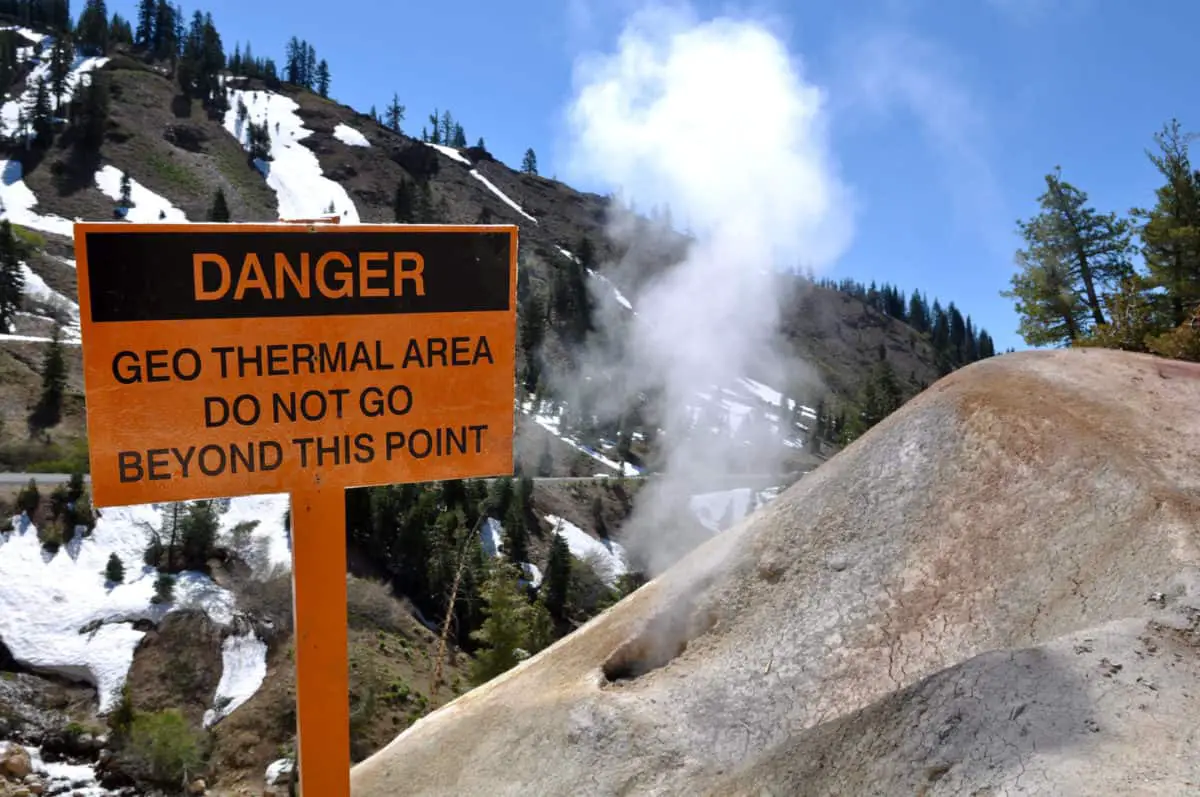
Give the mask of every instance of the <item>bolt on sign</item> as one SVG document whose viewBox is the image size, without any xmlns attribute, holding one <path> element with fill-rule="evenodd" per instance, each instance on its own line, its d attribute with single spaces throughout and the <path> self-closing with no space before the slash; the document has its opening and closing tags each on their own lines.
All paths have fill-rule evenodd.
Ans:
<svg viewBox="0 0 1200 797">
<path fill-rule="evenodd" d="M 291 508 L 301 777 L 306 793 L 343 797 L 349 789 L 348 687 L 346 657 L 344 489 L 350 487 L 504 475 L 513 472 L 517 228 L 513 226 L 429 226 L 312 224 L 136 224 L 76 223 L 75 232 L 93 501 L 97 507 L 288 492 Z"/>
</svg>

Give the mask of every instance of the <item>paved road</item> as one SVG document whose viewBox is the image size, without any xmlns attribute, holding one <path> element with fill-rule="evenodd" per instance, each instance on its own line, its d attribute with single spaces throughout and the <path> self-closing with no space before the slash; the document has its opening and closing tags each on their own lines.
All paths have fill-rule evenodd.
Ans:
<svg viewBox="0 0 1200 797">
<path fill-rule="evenodd" d="M 729 489 L 740 486 L 771 486 L 781 482 L 790 483 L 804 474 L 784 474 L 784 477 L 759 474 L 739 474 L 717 475 L 703 479 L 705 485 L 713 485 L 712 489 Z M 0 472 L 0 486 L 23 486 L 32 478 L 39 484 L 57 484 L 69 482 L 70 474 L 64 473 L 40 473 Z M 605 478 L 616 481 L 619 477 L 613 475 L 605 477 L 574 476 L 570 477 L 536 477 L 533 481 L 541 483 L 573 483 L 593 481 L 601 481 Z M 625 477 L 630 480 L 639 480 L 652 478 L 658 474 Z M 85 482 L 90 482 L 90 474 L 84 474 Z"/>
<path fill-rule="evenodd" d="M 0 472 L 0 486 L 11 485 L 23 486 L 32 478 L 39 484 L 58 484 L 68 482 L 71 475 L 64 473 L 22 473 Z M 90 482 L 90 475 L 84 474 L 84 482 Z"/>
</svg>

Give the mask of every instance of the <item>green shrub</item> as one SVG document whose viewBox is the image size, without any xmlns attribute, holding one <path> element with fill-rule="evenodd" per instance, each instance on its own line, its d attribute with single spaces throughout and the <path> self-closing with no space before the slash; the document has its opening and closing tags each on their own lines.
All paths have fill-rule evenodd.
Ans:
<svg viewBox="0 0 1200 797">
<path fill-rule="evenodd" d="M 40 504 L 40 494 L 34 479 L 30 479 L 27 485 L 19 491 L 16 501 L 16 507 L 18 512 L 25 512 L 32 516 Z"/>
<path fill-rule="evenodd" d="M 110 582 L 117 584 L 122 583 L 124 578 L 124 568 L 123 563 L 117 553 L 111 553 L 106 566 L 105 573 L 105 578 Z"/>
<path fill-rule="evenodd" d="M 191 728 L 179 709 L 166 709 L 155 713 L 136 713 L 130 726 L 128 739 L 122 756 L 137 769 L 141 771 L 149 781 L 166 786 L 179 786 L 198 773 L 203 761 L 203 737 Z"/>
<path fill-rule="evenodd" d="M 170 602 L 174 596 L 173 592 L 175 583 L 175 578 L 172 574 L 166 573 L 159 573 L 155 581 L 155 594 L 151 599 L 152 603 L 158 604 Z"/>
</svg>

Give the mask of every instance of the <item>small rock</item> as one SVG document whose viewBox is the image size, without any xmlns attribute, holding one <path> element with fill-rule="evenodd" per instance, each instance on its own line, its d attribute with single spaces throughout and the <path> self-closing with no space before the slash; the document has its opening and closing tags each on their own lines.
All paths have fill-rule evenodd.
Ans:
<svg viewBox="0 0 1200 797">
<path fill-rule="evenodd" d="M 10 793 L 12 797 L 32 797 L 32 793 L 30 789 L 24 787 L 20 787 Z"/>
<path fill-rule="evenodd" d="M 840 572 L 844 570 L 848 567 L 848 563 L 844 557 L 838 556 L 834 556 L 829 559 L 827 563 L 829 568 L 837 572 Z"/>
<path fill-rule="evenodd" d="M 36 780 L 32 782 L 27 782 L 26 786 L 32 795 L 39 797 L 45 793 L 45 785 L 40 781 Z"/>
<path fill-rule="evenodd" d="M 32 772 L 32 763 L 29 753 L 20 745 L 9 743 L 0 749 L 0 776 L 6 776 L 17 781 L 21 781 Z"/>
<path fill-rule="evenodd" d="M 197 779 L 188 785 L 188 794 L 194 797 L 199 797 L 207 792 L 206 782 L 202 779 Z"/>
</svg>

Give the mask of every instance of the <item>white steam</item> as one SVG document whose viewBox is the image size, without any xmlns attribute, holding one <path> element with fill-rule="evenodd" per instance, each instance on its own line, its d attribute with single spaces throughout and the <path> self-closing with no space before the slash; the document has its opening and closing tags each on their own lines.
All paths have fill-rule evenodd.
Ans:
<svg viewBox="0 0 1200 797">
<path fill-rule="evenodd" d="M 852 233 L 851 199 L 838 174 L 828 145 L 823 91 L 803 79 L 799 65 L 774 34 L 759 22 L 726 17 L 700 22 L 690 10 L 655 8 L 636 13 L 627 23 L 613 53 L 585 58 L 576 65 L 577 92 L 567 114 L 571 136 L 567 166 L 574 177 L 604 181 L 640 207 L 667 206 L 694 236 L 682 262 L 649 282 L 637 274 L 641 287 L 632 302 L 638 314 L 617 327 L 607 321 L 585 363 L 588 384 L 605 386 L 610 413 L 617 413 L 646 389 L 659 388 L 665 477 L 639 495 L 637 508 L 626 529 L 625 544 L 654 573 L 695 543 L 675 533 L 682 502 L 703 475 L 727 471 L 729 462 L 746 457 L 746 445 L 729 434 L 694 434 L 699 397 L 754 371 L 779 386 L 796 365 L 780 359 L 775 343 L 780 315 L 779 270 L 826 267 L 848 247 Z M 784 450 L 780 444 L 753 451 L 764 473 L 773 470 Z M 609 236 L 628 240 L 628 219 L 612 218 Z M 608 273 L 618 273 L 629 264 L 610 264 Z"/>
</svg>

